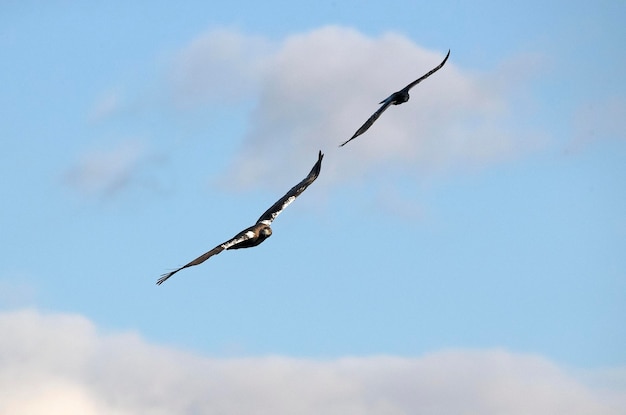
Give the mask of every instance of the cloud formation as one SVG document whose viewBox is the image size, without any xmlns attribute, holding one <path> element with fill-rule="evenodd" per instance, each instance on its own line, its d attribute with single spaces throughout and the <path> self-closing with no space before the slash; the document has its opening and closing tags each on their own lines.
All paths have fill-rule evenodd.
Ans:
<svg viewBox="0 0 626 415">
<path fill-rule="evenodd" d="M 271 45 L 268 40 L 261 37 L 246 35 L 233 30 L 221 29 L 214 29 L 194 39 L 177 54 L 175 66 L 172 71 L 173 98 L 176 105 L 183 108 L 200 104 L 208 100 L 231 103 L 247 98 L 262 79 L 265 55 L 270 54 Z"/>
<path fill-rule="evenodd" d="M 103 333 L 84 317 L 68 314 L 45 314 L 32 310 L 0 312 L 0 413 L 85 415 L 114 414 L 235 414 L 244 413 L 267 414 L 428 414 L 452 413 L 465 414 L 600 414 L 611 415 L 621 413 L 626 407 L 625 391 L 605 389 L 601 394 L 581 383 L 544 358 L 498 351 L 445 351 L 418 358 L 405 358 L 385 356 L 320 360 L 271 357 L 215 359 L 153 345 L 132 333 Z"/>
<path fill-rule="evenodd" d="M 336 147 L 348 138 L 378 107 L 378 102 L 439 64 L 447 50 L 431 51 L 403 36 L 391 32 L 373 38 L 350 28 L 329 26 L 274 41 L 229 30 L 212 31 L 195 39 L 179 53 L 174 65 L 172 83 L 176 99 L 183 102 L 218 101 L 253 98 L 258 102 L 250 117 L 248 129 L 236 156 L 224 178 L 232 185 L 243 187 L 273 182 L 287 171 L 296 171 L 320 149 L 332 154 L 325 166 L 325 175 L 338 179 L 362 177 L 376 165 L 418 173 L 479 167 L 502 161 L 533 149 L 539 141 L 533 134 L 509 123 L 513 108 L 510 84 L 520 82 L 520 75 L 506 65 L 492 73 L 474 74 L 462 70 L 455 62 L 454 47 L 447 65 L 411 91 L 411 100 L 404 105 L 390 108 L 368 132 L 341 150 Z"/>
</svg>

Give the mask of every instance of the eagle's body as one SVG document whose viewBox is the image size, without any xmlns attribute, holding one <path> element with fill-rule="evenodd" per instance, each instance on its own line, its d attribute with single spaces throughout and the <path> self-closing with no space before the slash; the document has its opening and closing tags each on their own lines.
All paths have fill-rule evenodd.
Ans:
<svg viewBox="0 0 626 415">
<path fill-rule="evenodd" d="M 258 245 L 271 236 L 272 232 L 271 228 L 269 225 L 262 223 L 258 223 L 243 231 L 233 238 L 235 240 L 243 236 L 250 238 L 242 241 L 233 245 L 226 249 L 233 249 L 246 248 L 253 247 Z"/>
</svg>

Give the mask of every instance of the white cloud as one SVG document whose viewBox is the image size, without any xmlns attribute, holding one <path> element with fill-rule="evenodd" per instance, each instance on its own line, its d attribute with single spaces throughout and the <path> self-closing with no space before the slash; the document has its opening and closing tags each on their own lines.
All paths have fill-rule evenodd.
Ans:
<svg viewBox="0 0 626 415">
<path fill-rule="evenodd" d="M 445 351 L 417 358 L 405 358 L 384 356 L 327 360 L 317 360 L 274 357 L 215 359 L 152 345 L 132 333 L 102 333 L 91 322 L 80 316 L 64 314 L 43 314 L 32 309 L 0 313 L 0 414 L 172 414 L 349 414 L 437 414 L 444 413 L 467 414 L 618 414 L 626 410 L 625 371 L 617 368 L 612 374 L 612 380 L 618 375 L 622 389 L 615 389 L 596 378 L 595 382 L 602 384 L 602 394 L 598 393 L 544 358 L 496 350 L 480 351 Z"/>
<path fill-rule="evenodd" d="M 135 174 L 141 162 L 145 157 L 145 148 L 138 140 L 127 140 L 104 150 L 93 151 L 83 154 L 75 166 L 70 169 L 66 175 L 67 182 L 77 190 L 87 195 L 114 194 L 129 183 Z"/>
<path fill-rule="evenodd" d="M 463 70 L 456 64 L 454 47 L 444 68 L 413 89 L 408 103 L 389 109 L 365 134 L 341 149 L 337 148 L 378 108 L 378 102 L 431 69 L 441 61 L 447 50 L 427 50 L 402 35 L 391 33 L 372 38 L 353 29 L 331 26 L 287 37 L 278 43 L 228 30 L 214 31 L 199 37 L 180 53 L 173 72 L 178 99 L 187 96 L 189 100 L 222 100 L 235 97 L 255 97 L 258 103 L 251 116 L 248 130 L 229 170 L 224 176 L 230 185 L 245 186 L 276 183 L 288 172 L 304 170 L 315 161 L 315 153 L 320 149 L 331 155 L 325 159 L 324 175 L 334 181 L 349 178 L 361 178 L 375 166 L 392 166 L 418 175 L 428 172 L 479 167 L 499 162 L 531 150 L 538 145 L 539 137 L 517 125 L 510 125 L 513 108 L 510 84 L 524 82 L 518 71 L 511 71 L 511 65 L 505 65 L 491 73 L 476 75 Z M 536 67 L 537 57 L 528 57 L 528 67 Z M 517 57 L 516 67 L 526 58 Z"/>
<path fill-rule="evenodd" d="M 260 37 L 242 35 L 234 30 L 216 29 L 198 37 L 177 54 L 176 63 L 171 75 L 174 91 L 174 97 L 176 105 L 184 107 L 197 104 L 207 99 L 212 99 L 231 103 L 248 96 L 258 83 L 263 69 L 264 56 L 269 52 L 270 45 L 268 41 Z"/>
</svg>

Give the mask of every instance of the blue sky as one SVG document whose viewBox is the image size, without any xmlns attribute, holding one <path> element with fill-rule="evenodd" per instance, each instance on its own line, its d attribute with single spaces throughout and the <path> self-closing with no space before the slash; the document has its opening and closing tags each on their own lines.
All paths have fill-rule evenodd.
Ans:
<svg viewBox="0 0 626 415">
<path fill-rule="evenodd" d="M 260 380 L 279 367 L 289 367 L 297 379 L 315 373 L 348 373 L 346 384 L 389 391 L 405 374 L 416 385 L 422 381 L 412 369 L 426 365 L 433 377 L 448 375 L 432 406 L 451 412 L 445 393 L 465 384 L 461 368 L 470 367 L 489 385 L 501 379 L 497 369 L 503 359 L 512 364 L 505 377 L 522 396 L 537 403 L 533 413 L 571 407 L 610 414 L 626 405 L 626 255 L 626 162 L 625 5 L 621 2 L 527 2 L 520 6 L 490 2 L 420 4 L 412 1 L 362 2 L 149 2 L 78 5 L 68 1 L 7 3 L 0 6 L 0 167 L 1 211 L 0 302 L 3 351 L 17 353 L 36 341 L 55 351 L 64 349 L 59 336 L 78 339 L 100 351 L 71 364 L 80 353 L 28 353 L 34 371 L 70 380 L 41 389 L 41 408 L 83 401 L 76 413 L 150 413 L 144 400 L 111 403 L 112 384 L 58 368 L 84 364 L 104 349 L 117 365 L 145 352 L 165 363 L 154 391 L 171 384 L 172 366 L 184 366 L 181 377 L 191 384 L 203 376 L 192 367 L 213 362 L 237 380 L 237 359 L 247 359 Z M 159 275 L 186 263 L 245 228 L 309 171 L 320 149 L 325 155 L 320 178 L 273 223 L 273 237 L 254 249 L 225 252 L 156 286 Z M 388 110 L 366 134 L 339 148 L 377 107 L 379 101 L 437 65 L 450 48 L 447 65 L 411 91 L 411 101 Z M 525 379 L 543 379 L 555 373 L 553 388 L 568 390 L 557 403 L 517 388 Z M 380 398 L 403 414 L 420 408 L 422 403 L 391 393 Z M 186 413 L 217 404 L 209 399 L 195 407 L 184 400 L 161 402 L 171 412 Z M 363 413 L 395 413 L 349 394 L 345 398 Z M 266 405 L 275 413 L 296 411 L 278 391 Z M 19 390 L 33 388 L 26 380 L 3 408 L 25 411 Z M 246 385 L 233 381 L 228 390 L 246 393 L 253 408 L 260 404 Z M 481 413 L 499 413 L 483 401 L 458 399 Z M 328 401 L 328 390 L 303 383 L 303 388 L 319 391 L 311 405 Z M 389 383 L 378 389 L 361 373 L 378 373 Z M 520 402 L 505 400 L 503 408 L 519 408 Z M 327 414 L 339 408 L 320 405 L 316 408 Z M 286 385 L 279 382 L 268 385 L 284 392 Z"/>
</svg>

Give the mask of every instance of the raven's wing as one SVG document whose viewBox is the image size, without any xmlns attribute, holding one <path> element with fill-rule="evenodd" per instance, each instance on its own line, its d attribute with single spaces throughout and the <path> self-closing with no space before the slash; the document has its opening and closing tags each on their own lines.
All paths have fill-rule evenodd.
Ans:
<svg viewBox="0 0 626 415">
<path fill-rule="evenodd" d="M 450 54 L 450 50 L 449 50 L 443 61 L 437 66 L 418 79 L 412 82 L 404 88 L 402 89 L 407 91 L 409 90 L 423 80 L 427 78 L 434 73 L 444 66 Z"/>
<path fill-rule="evenodd" d="M 255 233 L 251 231 L 251 228 L 247 228 L 229 240 L 219 245 L 207 252 L 185 265 L 173 271 L 164 274 L 158 279 L 156 284 L 160 285 L 177 272 L 185 268 L 201 264 L 202 263 L 211 257 L 222 252 L 222 251 L 230 248 L 247 240 L 252 239 L 255 235 Z"/>
<path fill-rule="evenodd" d="M 312 183 L 316 180 L 320 172 L 322 160 L 324 155 L 320 150 L 317 161 L 305 179 L 304 179 L 290 190 L 264 213 L 260 217 L 257 221 L 257 223 L 263 223 L 270 225 L 275 218 Z"/>
<path fill-rule="evenodd" d="M 352 137 L 340 145 L 340 147 L 343 146 L 355 138 L 367 131 L 372 125 L 380 116 L 391 104 L 392 101 L 391 96 L 385 100 L 381 102 L 382 104 L 380 108 L 368 118 L 368 120 L 356 131 Z"/>
</svg>

